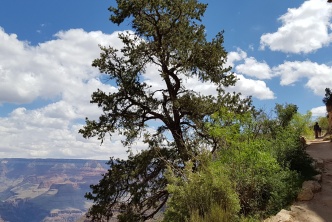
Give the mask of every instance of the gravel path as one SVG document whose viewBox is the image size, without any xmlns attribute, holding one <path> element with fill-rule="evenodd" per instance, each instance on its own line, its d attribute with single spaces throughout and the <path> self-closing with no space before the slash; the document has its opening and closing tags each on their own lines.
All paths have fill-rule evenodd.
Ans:
<svg viewBox="0 0 332 222">
<path fill-rule="evenodd" d="M 306 147 L 308 154 L 318 161 L 324 162 L 324 166 L 322 174 L 322 179 L 321 184 L 322 188 L 320 192 L 314 194 L 314 198 L 309 201 L 297 201 L 292 205 L 290 210 L 284 210 L 280 211 L 277 215 L 269 219 L 265 220 L 265 222 L 332 222 L 332 142 L 326 142 L 321 139 L 317 139 L 308 142 L 309 146 Z"/>
<path fill-rule="evenodd" d="M 319 139 L 313 140 L 315 141 L 310 141 L 310 145 L 306 149 L 309 154 L 315 159 L 319 159 L 324 161 L 324 169 L 322 175 L 322 183 L 321 181 L 322 188 L 321 192 L 315 194 L 314 198 L 309 201 L 305 201 L 297 202 L 291 207 L 295 221 L 304 222 L 332 222 L 332 142 L 325 142 Z"/>
</svg>

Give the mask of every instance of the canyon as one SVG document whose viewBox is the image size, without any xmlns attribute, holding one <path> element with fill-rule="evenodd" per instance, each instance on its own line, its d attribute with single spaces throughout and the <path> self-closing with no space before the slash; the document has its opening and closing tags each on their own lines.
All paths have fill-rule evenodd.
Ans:
<svg viewBox="0 0 332 222">
<path fill-rule="evenodd" d="M 22 159 L 0 158 L 0 222 L 37 222 L 76 221 L 84 216 L 89 207 L 92 203 L 84 198 L 85 193 L 90 191 L 90 184 L 97 184 L 109 167 L 106 160 L 59 159 Z"/>
</svg>

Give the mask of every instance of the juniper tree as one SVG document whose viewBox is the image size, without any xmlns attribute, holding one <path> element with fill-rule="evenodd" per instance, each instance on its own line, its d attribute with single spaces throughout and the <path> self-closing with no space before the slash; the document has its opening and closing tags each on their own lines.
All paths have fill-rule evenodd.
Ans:
<svg viewBox="0 0 332 222">
<path fill-rule="evenodd" d="M 236 76 L 230 72 L 231 68 L 225 66 L 227 54 L 223 46 L 223 32 L 219 32 L 212 40 L 208 41 L 205 32 L 205 27 L 200 21 L 208 5 L 200 3 L 196 0 L 117 0 L 117 7 L 110 7 L 110 20 L 114 23 L 119 25 L 125 21 L 130 22 L 133 32 L 121 33 L 119 37 L 124 45 L 120 51 L 110 47 L 101 46 L 101 57 L 93 61 L 93 66 L 98 67 L 99 71 L 115 81 L 118 87 L 116 92 L 110 93 L 99 90 L 93 93 L 91 103 L 95 103 L 104 111 L 98 120 L 86 120 L 86 125 L 80 131 L 85 138 L 96 136 L 102 141 L 115 133 L 119 133 L 125 137 L 123 144 L 128 147 L 133 146 L 135 141 L 141 137 L 148 147 L 143 151 L 135 155 L 129 155 L 128 160 L 122 160 L 111 157 L 109 162 L 110 168 L 98 185 L 91 185 L 92 191 L 85 196 L 94 202 L 89 211 L 89 216 L 94 220 L 100 220 L 112 217 L 115 212 L 120 212 L 118 216 L 119 221 L 143 221 L 153 217 L 165 204 L 169 195 L 166 189 L 167 181 L 164 176 L 165 170 L 170 167 L 175 170 L 183 166 L 203 149 L 210 149 L 212 153 L 218 150 L 220 139 L 209 135 L 205 123 L 212 120 L 209 116 L 225 106 L 230 111 L 239 113 L 244 112 L 251 108 L 251 98 L 241 99 L 240 94 L 226 92 L 225 87 L 234 85 L 236 81 Z M 215 85 L 216 91 L 214 95 L 204 95 L 185 86 L 185 79 L 197 78 L 202 86 L 207 83 Z M 158 89 L 151 87 L 145 80 L 146 68 L 151 65 L 155 66 L 154 76 L 161 79 L 164 85 Z M 159 125 L 153 133 L 147 130 L 152 120 Z"/>
</svg>

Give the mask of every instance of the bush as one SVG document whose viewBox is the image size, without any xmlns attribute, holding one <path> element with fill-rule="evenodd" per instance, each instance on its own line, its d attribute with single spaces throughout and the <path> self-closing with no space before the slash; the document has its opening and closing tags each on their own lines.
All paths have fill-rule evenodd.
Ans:
<svg viewBox="0 0 332 222">
<path fill-rule="evenodd" d="M 212 168 L 211 161 L 204 153 L 204 157 L 197 161 L 199 162 L 199 169 L 193 173 L 193 163 L 189 161 L 180 176 L 174 174 L 170 169 L 167 176 L 169 183 L 167 189 L 171 195 L 167 203 L 167 207 L 163 221 L 171 222 L 198 221 L 203 221 L 208 219 L 208 221 L 225 221 L 229 222 L 236 221 L 239 208 L 239 200 L 231 182 L 228 178 L 223 168 Z"/>
<path fill-rule="evenodd" d="M 229 214 L 223 209 L 221 209 L 219 205 L 213 203 L 211 206 L 211 207 L 208 212 L 207 212 L 202 216 L 200 215 L 198 210 L 194 211 L 192 211 L 190 217 L 187 221 L 188 222 L 224 222 L 235 221 L 235 219 L 236 217 L 231 218 Z"/>
<path fill-rule="evenodd" d="M 276 213 L 283 207 L 289 204 L 296 196 L 298 188 L 298 177 L 296 172 L 293 172 L 286 168 L 282 168 L 274 157 L 268 152 L 263 150 L 263 146 L 269 144 L 262 141 L 257 141 L 247 144 L 243 143 L 242 148 L 224 150 L 220 154 L 220 159 L 215 164 L 228 169 L 229 178 L 236 183 L 236 190 L 240 199 L 240 204 L 241 208 L 240 213 L 246 216 L 267 216 Z"/>
<path fill-rule="evenodd" d="M 213 121 L 207 124 L 207 128 L 212 136 L 219 145 L 216 158 L 212 160 L 203 155 L 194 164 L 199 166 L 197 171 L 193 172 L 193 164 L 189 162 L 181 176 L 170 173 L 167 178 L 170 183 L 167 188 L 171 196 L 167 204 L 164 221 L 211 222 L 237 221 L 246 222 L 253 222 L 276 213 L 293 202 L 303 181 L 311 177 L 316 173 L 312 167 L 312 160 L 302 147 L 299 138 L 303 133 L 308 131 L 308 120 L 311 114 L 302 116 L 296 113 L 297 106 L 278 106 L 278 119 L 273 120 L 258 118 L 260 122 L 255 121 L 249 114 L 241 115 L 228 112 L 227 109 L 221 109 L 219 113 L 211 116 Z"/>
<path fill-rule="evenodd" d="M 287 168 L 298 173 L 300 177 L 301 181 L 310 179 L 317 173 L 312 166 L 313 159 L 309 156 L 303 148 L 299 140 L 299 134 L 295 133 L 292 129 L 287 128 L 279 132 L 278 132 L 276 140 L 272 141 L 270 146 L 271 148 L 271 152 L 283 168 Z"/>
</svg>

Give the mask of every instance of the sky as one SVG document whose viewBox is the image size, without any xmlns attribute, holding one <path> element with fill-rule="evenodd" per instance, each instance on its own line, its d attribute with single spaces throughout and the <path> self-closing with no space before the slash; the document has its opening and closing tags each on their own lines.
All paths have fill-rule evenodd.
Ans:
<svg viewBox="0 0 332 222">
<path fill-rule="evenodd" d="M 108 7 L 115 4 L 115 1 L 97 0 L 59 0 L 55 1 L 43 0 L 28 1 L 24 0 L 1 0 L 0 9 L 0 158 L 24 158 L 107 159 L 112 156 L 126 159 L 126 150 L 121 143 L 122 136 L 113 135 L 111 139 L 107 138 L 103 144 L 95 138 L 85 139 L 77 131 L 83 127 L 85 117 L 92 119 L 98 118 L 102 111 L 94 104 L 89 104 L 91 94 L 99 88 L 105 91 L 116 92 L 116 86 L 104 81 L 97 69 L 91 66 L 92 61 L 98 57 L 100 52 L 99 45 L 122 47 L 117 34 L 130 30 L 130 23 L 125 23 L 119 26 L 110 23 Z M 243 96 L 252 96 L 254 105 L 269 113 L 276 104 L 296 104 L 299 108 L 299 112 L 304 114 L 311 110 L 314 118 L 327 115 L 322 101 L 327 87 L 332 89 L 332 19 L 332 5 L 323 0 L 281 0 L 277 1 L 257 0 L 244 1 L 224 0 L 204 0 L 208 7 L 202 21 L 206 28 L 207 39 L 211 40 L 218 32 L 224 31 L 224 46 L 228 54 L 227 65 L 231 65 L 239 81 L 227 91 L 241 92 Z M 199 91 L 204 94 L 213 94 L 213 86 L 207 85 L 202 86 L 195 80 L 187 80 L 188 87 Z M 157 86 L 162 83 L 154 73 L 154 67 L 149 67 L 145 80 Z M 131 147 L 137 151 L 144 149 L 144 145 L 140 140 Z"/>
</svg>

